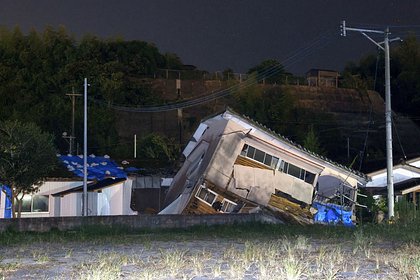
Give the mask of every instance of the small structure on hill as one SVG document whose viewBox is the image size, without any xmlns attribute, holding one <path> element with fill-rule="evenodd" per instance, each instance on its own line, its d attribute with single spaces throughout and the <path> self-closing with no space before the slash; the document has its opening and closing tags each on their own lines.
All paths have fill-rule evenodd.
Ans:
<svg viewBox="0 0 420 280">
<path fill-rule="evenodd" d="M 226 213 L 251 213 L 263 209 L 286 220 L 301 223 L 311 223 L 313 218 L 311 207 L 315 198 L 319 204 L 339 201 L 341 209 L 352 212 L 356 204 L 358 187 L 366 183 L 367 177 L 363 174 L 331 161 L 296 144 L 248 118 L 239 115 L 228 109 L 223 113 L 207 119 L 201 123 L 183 152 L 186 159 L 173 181 L 166 196 L 165 207 L 159 214 L 203 214 Z"/>
<path fill-rule="evenodd" d="M 323 87 L 331 87 L 338 88 L 338 80 L 340 75 L 337 71 L 320 69 L 310 69 L 306 74 L 308 86 Z"/>
</svg>

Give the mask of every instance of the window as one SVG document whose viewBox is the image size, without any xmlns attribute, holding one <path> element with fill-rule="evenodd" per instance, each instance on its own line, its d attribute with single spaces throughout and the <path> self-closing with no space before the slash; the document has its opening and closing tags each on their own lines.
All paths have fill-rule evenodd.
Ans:
<svg viewBox="0 0 420 280">
<path fill-rule="evenodd" d="M 221 212 L 227 213 L 231 213 L 235 208 L 237 205 L 236 203 L 226 199 L 223 199 L 222 204 Z"/>
<path fill-rule="evenodd" d="M 202 185 L 200 185 L 200 187 L 195 196 L 202 201 L 212 206 L 215 201 L 217 197 L 217 194 L 209 189 Z"/>
<path fill-rule="evenodd" d="M 48 207 L 49 203 L 49 199 L 48 195 L 37 195 L 33 196 L 29 195 L 25 195 L 23 198 L 22 203 L 22 209 L 21 211 L 26 213 L 35 212 L 47 212 L 49 211 Z"/>
<path fill-rule="evenodd" d="M 279 158 L 273 156 L 253 147 L 246 144 L 245 144 L 240 154 L 243 156 L 250 158 L 270 167 L 274 169 L 277 165 Z"/>
<path fill-rule="evenodd" d="M 265 155 L 264 164 L 265 164 L 269 166 L 271 166 L 272 159 L 273 157 L 271 155 L 267 154 Z"/>
<path fill-rule="evenodd" d="M 274 170 L 276 168 L 279 161 L 279 158 L 275 157 L 273 157 L 271 162 L 271 166 Z"/>
<path fill-rule="evenodd" d="M 249 146 L 246 144 L 243 146 L 243 148 L 240 154 L 243 156 L 246 156 L 247 155 L 247 151 Z"/>
<path fill-rule="evenodd" d="M 301 168 L 298 167 L 294 165 L 289 163 L 288 166 L 287 174 L 291 175 L 297 178 L 300 178 Z"/>
<path fill-rule="evenodd" d="M 313 184 L 315 179 L 315 174 L 314 174 L 310 172 L 306 171 L 304 180 L 306 180 L 304 181 L 310 184 Z"/>
<path fill-rule="evenodd" d="M 313 184 L 316 175 L 304 169 L 284 161 L 280 164 L 279 170 L 285 173 L 300 179 L 306 182 L 306 183 Z"/>
<path fill-rule="evenodd" d="M 255 152 L 256 149 L 254 147 L 250 146 L 249 145 L 247 153 L 247 157 L 252 158 L 253 160 Z"/>
<path fill-rule="evenodd" d="M 270 167 L 276 169 L 279 164 L 278 170 L 302 180 L 309 184 L 313 184 L 316 175 L 308 171 L 293 164 L 283 161 L 276 157 L 272 155 L 268 154 L 249 145 L 245 144 L 241 152 L 241 155 L 252 159 Z"/>
<path fill-rule="evenodd" d="M 259 162 L 264 163 L 265 153 L 263 151 L 256 149 L 254 157 L 255 160 Z M 270 162 L 269 166 L 271 164 Z"/>
</svg>

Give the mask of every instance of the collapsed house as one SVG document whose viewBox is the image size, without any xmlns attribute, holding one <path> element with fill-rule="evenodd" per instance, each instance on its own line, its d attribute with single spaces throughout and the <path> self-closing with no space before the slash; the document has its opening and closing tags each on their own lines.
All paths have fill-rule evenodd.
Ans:
<svg viewBox="0 0 420 280">
<path fill-rule="evenodd" d="M 285 220 L 290 220 L 309 224 L 313 219 L 312 205 L 314 201 L 325 206 L 331 203 L 352 214 L 357 202 L 357 190 L 359 186 L 366 184 L 367 178 L 364 174 L 345 167 L 313 153 L 250 119 L 239 115 L 228 109 L 223 113 L 210 118 L 201 123 L 184 150 L 185 161 L 173 180 L 165 199 L 165 208 L 159 214 L 201 214 L 224 213 L 250 213 L 264 209 Z"/>
</svg>

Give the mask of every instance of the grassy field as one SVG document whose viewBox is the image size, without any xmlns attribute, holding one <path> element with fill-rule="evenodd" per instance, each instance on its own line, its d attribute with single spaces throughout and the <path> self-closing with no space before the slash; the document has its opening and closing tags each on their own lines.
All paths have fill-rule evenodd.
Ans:
<svg viewBox="0 0 420 280">
<path fill-rule="evenodd" d="M 315 225 L 311 226 L 252 224 L 228 226 L 196 227 L 185 230 L 133 231 L 122 228 L 103 227 L 87 228 L 65 232 L 55 231 L 44 233 L 20 233 L 11 231 L 0 233 L 0 243 L 2 254 L 0 258 L 0 279 L 177 279 L 420 279 L 420 223 L 416 220 L 408 222 L 401 222 L 394 224 L 368 224 L 351 228 Z"/>
</svg>

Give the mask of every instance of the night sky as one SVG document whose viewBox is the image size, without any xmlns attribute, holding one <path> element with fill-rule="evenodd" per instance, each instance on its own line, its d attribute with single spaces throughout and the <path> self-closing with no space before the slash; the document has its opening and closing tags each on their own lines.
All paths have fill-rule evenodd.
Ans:
<svg viewBox="0 0 420 280">
<path fill-rule="evenodd" d="M 340 37 L 339 26 L 341 20 L 345 19 L 350 26 L 383 29 L 388 25 L 393 35 L 405 37 L 407 31 L 412 30 L 420 35 L 420 0 L 400 0 L 396 1 L 378 0 L 340 0 L 336 1 L 322 0 L 317 1 L 301 0 L 269 0 L 261 1 L 239 0 L 235 1 L 174 0 L 169 1 L 151 0 L 147 1 L 101 0 L 0 0 L 0 25 L 11 28 L 17 25 L 26 33 L 31 27 L 41 31 L 48 25 L 55 27 L 63 25 L 77 38 L 84 34 L 89 33 L 104 38 L 120 36 L 128 40 L 141 40 L 154 43 L 161 52 L 172 52 L 178 54 L 184 63 L 194 65 L 201 69 L 211 71 L 221 71 L 230 67 L 236 72 L 244 72 L 266 59 L 274 59 L 285 63 L 287 71 L 300 75 L 311 68 L 342 70 L 346 62 L 359 60 L 363 55 L 376 52 L 375 46 L 359 34 L 350 32 L 346 38 Z"/>
</svg>

